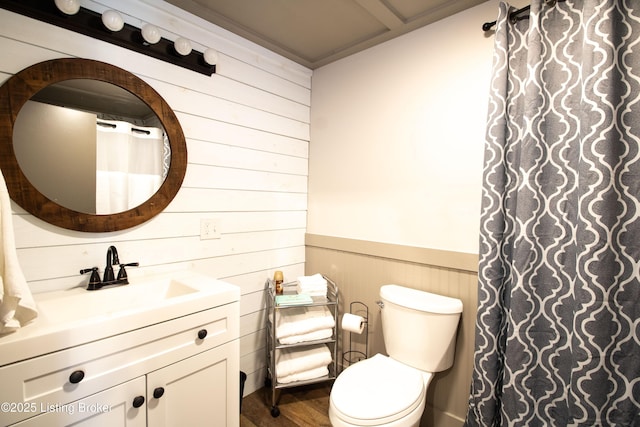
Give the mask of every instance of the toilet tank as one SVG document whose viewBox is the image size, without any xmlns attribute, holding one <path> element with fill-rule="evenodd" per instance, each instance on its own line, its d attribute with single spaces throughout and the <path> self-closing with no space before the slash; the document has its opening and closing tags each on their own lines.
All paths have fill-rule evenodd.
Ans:
<svg viewBox="0 0 640 427">
<path fill-rule="evenodd" d="M 382 323 L 385 346 L 388 354 L 392 358 L 415 368 L 429 372 L 436 372 L 446 370 L 453 365 L 457 329 L 463 306 L 461 300 L 392 284 L 381 286 L 380 291 L 380 296 L 383 303 L 382 314 Z"/>
</svg>

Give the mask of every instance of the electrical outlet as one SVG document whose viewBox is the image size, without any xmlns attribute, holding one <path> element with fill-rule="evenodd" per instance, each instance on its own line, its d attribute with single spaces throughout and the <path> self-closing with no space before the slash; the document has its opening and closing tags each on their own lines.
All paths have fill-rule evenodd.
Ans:
<svg viewBox="0 0 640 427">
<path fill-rule="evenodd" d="M 221 237 L 219 222 L 217 219 L 201 219 L 200 230 L 200 236 L 201 240 L 212 239 L 220 239 Z"/>
</svg>

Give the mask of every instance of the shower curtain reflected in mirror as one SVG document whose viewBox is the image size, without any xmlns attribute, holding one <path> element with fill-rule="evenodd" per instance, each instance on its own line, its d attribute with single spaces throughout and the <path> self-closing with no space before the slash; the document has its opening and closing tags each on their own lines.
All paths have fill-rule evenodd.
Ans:
<svg viewBox="0 0 640 427">
<path fill-rule="evenodd" d="M 552 6 L 533 0 L 529 19 L 510 22 L 507 15 L 515 9 L 501 2 L 495 36 L 495 46 L 486 141 L 480 239 L 479 287 L 474 368 L 466 426 L 640 426 L 640 1 L 564 0 Z"/>
<path fill-rule="evenodd" d="M 169 145 L 161 128 L 137 126 L 127 122 L 120 121 L 98 120 L 97 133 L 96 214 L 104 214 L 129 210 L 143 203 L 159 189 L 168 171 Z"/>
</svg>

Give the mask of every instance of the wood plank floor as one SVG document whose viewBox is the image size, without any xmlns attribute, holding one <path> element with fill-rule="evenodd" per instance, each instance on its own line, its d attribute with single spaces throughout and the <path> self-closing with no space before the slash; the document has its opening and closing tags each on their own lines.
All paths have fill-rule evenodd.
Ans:
<svg viewBox="0 0 640 427">
<path fill-rule="evenodd" d="M 281 427 L 298 426 L 331 427 L 328 416 L 329 398 L 332 383 L 331 381 L 293 388 L 279 389 L 280 397 L 278 407 L 280 415 L 275 418 L 271 416 L 271 389 L 263 388 L 243 398 L 240 422 L 240 427 L 265 427 L 276 426 Z"/>
</svg>

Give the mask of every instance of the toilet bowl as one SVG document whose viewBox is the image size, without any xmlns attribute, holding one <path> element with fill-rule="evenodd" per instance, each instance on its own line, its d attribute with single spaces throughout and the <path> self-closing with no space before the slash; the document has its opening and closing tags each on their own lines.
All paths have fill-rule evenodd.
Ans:
<svg viewBox="0 0 640 427">
<path fill-rule="evenodd" d="M 348 367 L 336 379 L 330 394 L 329 417 L 333 427 L 379 426 L 396 427 L 418 427 L 425 407 L 427 390 L 433 374 L 450 368 L 453 364 L 458 322 L 463 308 L 461 300 L 392 284 L 380 287 L 382 325 L 384 341 L 388 356 L 379 354 Z"/>
<path fill-rule="evenodd" d="M 421 371 L 410 367 L 381 354 L 377 354 L 371 358 L 357 363 L 344 370 L 336 380 L 330 396 L 329 416 L 333 427 L 376 426 L 410 427 L 419 425 L 426 401 L 426 392 L 432 374 Z"/>
</svg>

